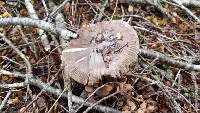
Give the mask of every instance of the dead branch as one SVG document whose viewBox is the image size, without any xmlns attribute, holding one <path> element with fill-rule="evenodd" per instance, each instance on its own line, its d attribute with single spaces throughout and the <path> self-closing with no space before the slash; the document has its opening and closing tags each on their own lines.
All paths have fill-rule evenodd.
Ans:
<svg viewBox="0 0 200 113">
<path fill-rule="evenodd" d="M 65 28 L 65 24 L 63 23 L 66 23 L 64 17 L 62 13 L 60 13 L 60 11 L 63 7 L 69 0 L 65 0 L 61 5 L 57 7 L 53 1 L 54 0 L 50 0 L 49 3 L 50 8 L 51 6 L 51 10 L 55 10 L 50 14 L 54 14 L 55 15 L 51 15 L 55 17 L 55 20 L 56 26 L 60 26 L 59 27 L 64 29 Z M 64 79 L 64 86 L 66 90 L 67 92 L 68 90 L 68 103 L 69 113 L 73 112 L 72 111 L 72 96 L 71 85 L 71 81 L 69 75 L 68 75 L 64 73 L 65 74 Z M 65 39 L 64 41 L 62 37 L 60 37 L 60 41 L 62 46 L 60 47 L 65 48 L 65 43 L 66 45 Z M 54 42 L 57 42 L 57 40 L 55 39 L 56 41 Z"/>
<path fill-rule="evenodd" d="M 104 12 L 105 9 L 107 4 L 108 4 L 108 0 L 105 0 L 105 1 L 102 8 L 100 9 L 100 13 L 96 15 L 94 20 L 95 22 L 99 22 L 102 18 L 103 17 L 103 13 L 101 12 Z"/>
<path fill-rule="evenodd" d="M 180 68 L 188 70 L 191 70 L 200 71 L 200 65 L 197 65 L 191 64 L 181 61 L 176 60 L 172 58 L 166 56 L 158 52 L 152 50 L 140 49 L 140 54 L 144 57 L 152 59 L 156 59 L 156 58 L 161 62 L 167 65 L 177 67 L 175 68 Z"/>
<path fill-rule="evenodd" d="M 180 3 L 186 6 L 191 6 L 200 7 L 200 1 L 198 0 L 179 0 L 179 4 Z"/>
<path fill-rule="evenodd" d="M 71 0 L 64 0 L 66 1 L 62 2 L 62 4 L 61 4 L 57 7 L 56 7 L 52 13 L 51 12 L 50 17 L 54 17 L 61 12 L 61 11 L 67 3 L 68 2 Z M 51 0 L 51 2 L 52 2 L 52 1 Z"/>
<path fill-rule="evenodd" d="M 97 92 L 98 91 L 102 88 L 106 86 L 106 85 L 109 83 L 105 84 L 101 86 L 96 89 L 94 90 L 96 91 L 94 91 L 86 98 L 84 103 L 81 104 L 75 111 L 75 113 L 76 113 L 83 107 L 85 102 L 86 102 L 93 96 L 94 96 L 95 92 L 96 94 Z"/>
<path fill-rule="evenodd" d="M 0 111 L 1 113 L 4 106 L 5 106 L 12 92 L 10 91 L 9 91 L 6 96 L 2 102 L 0 106 Z"/>
<path fill-rule="evenodd" d="M 59 96 L 62 92 L 62 90 L 58 89 L 56 89 L 50 86 L 45 83 L 44 83 L 40 80 L 36 79 L 32 77 L 29 77 L 29 79 L 28 83 L 37 87 L 41 89 L 43 89 L 48 93 L 56 95 L 54 96 Z M 98 110 L 103 112 L 116 113 L 121 113 L 121 112 L 112 108 L 111 108 L 104 106 L 98 105 L 100 106 L 95 106 L 94 108 Z M 72 101 L 76 103 L 79 103 L 80 104 L 85 102 L 85 100 L 77 96 L 73 95 L 72 96 Z M 85 105 L 86 106 L 91 106 L 94 104 L 90 102 L 86 102 Z M 61 96 L 67 98 L 67 96 L 68 98 L 67 93 L 65 93 Z"/>
<path fill-rule="evenodd" d="M 133 2 L 139 3 L 150 4 L 158 4 L 163 1 L 167 1 L 165 0 L 119 0 L 124 3 Z M 182 5 L 189 6 L 200 7 L 200 1 L 198 0 L 178 0 L 180 4 L 181 3 Z"/>
<path fill-rule="evenodd" d="M 32 85 L 37 87 L 46 92 L 54 95 L 58 97 L 59 97 L 62 92 L 62 91 L 63 90 L 54 88 L 38 79 L 37 79 L 32 76 L 28 76 L 25 74 L 26 75 L 22 74 L 21 73 L 21 77 L 23 77 L 27 76 L 27 81 L 23 82 L 23 85 L 21 82 L 21 86 L 23 87 L 27 85 Z M 97 105 L 93 107 L 95 109 L 102 112 L 117 113 L 122 113 L 122 112 L 109 107 L 104 106 L 100 105 Z M 84 99 L 74 95 L 72 95 L 72 102 L 74 102 L 80 104 L 84 103 L 85 106 L 89 106 L 88 107 L 93 105 L 95 103 L 89 102 L 85 102 L 85 100 Z M 65 93 L 63 93 L 62 97 L 67 98 L 68 98 L 68 96 L 67 92 Z M 1 87 L 1 85 L 0 86 L 1 88 L 9 88 L 9 84 L 8 86 L 7 84 L 8 87 Z M 15 73 L 12 73 L 12 75 L 15 75 Z M 18 72 L 17 74 L 19 74 Z"/>
<path fill-rule="evenodd" d="M 27 66 L 27 73 L 30 74 L 32 73 L 32 67 L 29 61 L 26 57 L 19 49 L 15 47 L 9 39 L 7 39 L 3 33 L 0 33 L 0 37 L 2 37 L 2 38 L 8 45 L 12 47 L 12 49 L 14 49 L 19 56 L 23 59 Z"/>
<path fill-rule="evenodd" d="M 4 74 L 5 75 L 7 75 L 11 77 L 19 77 L 24 78 L 25 76 L 20 73 L 16 72 L 12 73 L 9 71 L 4 70 L 0 69 L 0 76 Z"/>
<path fill-rule="evenodd" d="M 22 112 L 23 113 L 30 107 L 28 106 L 31 106 L 38 98 L 38 97 L 42 95 L 42 93 L 46 90 L 42 89 L 41 89 L 40 93 L 26 106 Z M 57 76 L 62 69 L 63 68 L 60 68 L 53 78 L 47 83 L 47 85 L 51 85 L 54 81 Z"/>
<path fill-rule="evenodd" d="M 54 17 L 55 19 L 55 25 L 60 28 L 65 29 L 66 28 L 65 23 L 66 23 L 63 15 L 60 11 L 61 9 L 59 8 L 63 8 L 64 4 L 66 4 L 68 0 L 65 0 L 60 6 L 56 6 L 56 4 L 51 0 L 48 2 L 48 4 L 50 8 L 50 10 L 54 11 L 49 15 L 53 15 L 50 17 Z M 64 50 L 66 43 L 63 37 L 61 36 L 59 37 L 61 48 L 57 48 L 61 50 L 58 50 L 61 52 L 63 48 Z M 59 44 L 58 41 L 54 38 L 55 43 L 57 43 L 56 46 L 60 45 Z"/>
<path fill-rule="evenodd" d="M 49 42 L 47 38 L 47 36 L 42 29 L 37 29 L 39 33 L 41 40 L 41 41 L 43 45 L 45 50 L 48 51 L 50 50 L 50 47 Z M 36 12 L 33 7 L 33 6 L 30 1 L 31 0 L 25 0 L 25 4 L 26 8 L 27 9 L 29 13 L 31 18 L 35 19 L 39 19 L 39 18 Z"/>
<path fill-rule="evenodd" d="M 196 22 L 200 24 L 200 20 L 197 16 L 192 13 L 194 12 L 191 11 L 182 4 L 181 1 L 173 0 L 172 1 L 174 2 L 182 9 L 189 15 L 194 19 L 195 19 Z"/>
<path fill-rule="evenodd" d="M 23 17 L 14 17 L 10 18 L 0 18 L 0 25 L 21 25 L 25 26 L 36 27 L 42 29 L 47 32 L 51 32 L 56 34 L 60 34 L 59 35 L 67 40 L 69 40 L 69 37 L 76 38 L 77 36 L 77 34 L 70 31 L 66 29 L 61 29 L 63 28 L 56 27 L 52 24 L 51 24 L 48 22 L 46 22 L 42 20 L 34 19 Z"/>
<path fill-rule="evenodd" d="M 118 91 L 116 92 L 111 94 L 107 96 L 96 102 L 91 106 L 86 109 L 83 113 L 87 113 L 94 107 L 99 104 L 103 101 L 114 96 L 115 95 L 120 93 L 122 91 Z"/>
<path fill-rule="evenodd" d="M 24 82 L 19 82 L 21 83 L 17 83 L 7 84 L 0 84 L 0 88 L 16 88 L 25 87 L 27 84 Z"/>
</svg>

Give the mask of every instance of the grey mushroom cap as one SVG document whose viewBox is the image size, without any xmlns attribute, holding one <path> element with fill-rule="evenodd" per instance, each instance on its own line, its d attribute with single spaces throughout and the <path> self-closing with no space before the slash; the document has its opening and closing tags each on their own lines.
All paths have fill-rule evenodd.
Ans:
<svg viewBox="0 0 200 113">
<path fill-rule="evenodd" d="M 82 84 L 92 84 L 97 82 L 104 76 L 108 76 L 117 77 L 126 73 L 129 71 L 130 67 L 137 63 L 139 50 L 139 40 L 136 31 L 127 23 L 121 20 L 114 20 L 112 21 L 104 22 L 100 22 L 96 24 L 91 24 L 86 27 L 81 28 L 78 32 L 79 38 L 72 40 L 68 43 L 68 47 L 63 51 L 61 56 L 62 62 L 65 67 L 65 73 L 69 75 L 73 79 L 78 82 Z"/>
</svg>

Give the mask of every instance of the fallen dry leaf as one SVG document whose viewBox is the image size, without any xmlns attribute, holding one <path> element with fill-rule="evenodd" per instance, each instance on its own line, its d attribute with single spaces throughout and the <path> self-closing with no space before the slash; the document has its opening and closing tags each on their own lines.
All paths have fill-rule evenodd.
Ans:
<svg viewBox="0 0 200 113">
<path fill-rule="evenodd" d="M 134 101 L 133 103 L 132 101 L 128 99 L 127 102 L 127 103 L 129 106 L 133 106 L 134 105 Z"/>
<path fill-rule="evenodd" d="M 4 75 L 0 78 L 4 81 L 6 81 L 10 78 L 9 77 L 8 75 Z"/>
<path fill-rule="evenodd" d="M 139 108 L 136 113 L 145 113 L 146 110 Z"/>
<path fill-rule="evenodd" d="M 131 105 L 131 111 L 132 111 L 136 110 L 136 106 L 135 103 L 132 107 Z"/>
<path fill-rule="evenodd" d="M 10 104 L 17 105 L 15 104 L 19 103 L 19 99 L 20 98 L 16 97 L 13 99 L 9 99 L 7 103 Z"/>
<path fill-rule="evenodd" d="M 100 89 L 95 93 L 100 97 L 104 97 L 110 94 L 111 90 L 112 91 L 114 87 L 113 85 L 106 85 L 102 88 Z"/>
<path fill-rule="evenodd" d="M 123 111 L 129 111 L 130 110 L 130 106 L 127 105 L 123 107 L 122 110 Z"/>
<path fill-rule="evenodd" d="M 94 91 L 94 89 L 91 85 L 87 85 L 86 87 L 85 85 L 85 91 L 89 93 L 90 93 Z"/>
</svg>

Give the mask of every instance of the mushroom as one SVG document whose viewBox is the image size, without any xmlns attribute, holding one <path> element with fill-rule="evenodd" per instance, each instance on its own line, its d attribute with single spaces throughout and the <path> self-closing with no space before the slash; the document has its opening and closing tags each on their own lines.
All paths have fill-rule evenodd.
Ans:
<svg viewBox="0 0 200 113">
<path fill-rule="evenodd" d="M 139 40 L 136 31 L 127 23 L 121 20 L 111 20 L 113 21 L 100 22 L 96 24 L 91 24 L 78 30 L 77 32 L 79 36 L 77 39 L 73 39 L 68 43 L 68 47 L 63 51 L 61 56 L 62 62 L 65 67 L 64 69 L 66 74 L 76 81 L 82 84 L 92 84 L 97 82 L 104 76 L 118 77 L 128 72 L 131 66 L 137 63 L 139 50 Z"/>
</svg>

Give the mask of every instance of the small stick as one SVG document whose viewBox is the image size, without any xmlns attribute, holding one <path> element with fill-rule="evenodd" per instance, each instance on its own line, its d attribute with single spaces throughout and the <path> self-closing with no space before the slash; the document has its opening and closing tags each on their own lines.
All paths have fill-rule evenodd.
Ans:
<svg viewBox="0 0 200 113">
<path fill-rule="evenodd" d="M 165 56 L 165 55 L 158 52 L 152 50 L 140 49 L 140 54 L 144 57 L 148 58 L 153 59 L 157 58 L 158 60 L 159 61 L 166 64 L 166 65 L 173 66 L 177 68 L 183 68 L 181 69 L 191 70 L 200 71 L 200 65 L 190 64 L 186 62 L 176 60 L 170 57 Z"/>
<path fill-rule="evenodd" d="M 123 91 L 118 91 L 105 97 L 95 103 L 91 106 L 86 109 L 83 113 L 87 113 L 95 106 L 99 104 L 103 101 L 114 96 L 115 95 Z M 113 113 L 114 113 L 114 112 L 113 111 Z"/>
<path fill-rule="evenodd" d="M 41 41 L 43 45 L 45 50 L 48 51 L 50 50 L 50 47 L 48 39 L 46 33 L 43 32 L 45 31 L 41 29 L 37 29 L 39 33 L 41 40 Z M 31 18 L 35 19 L 39 19 L 39 18 L 36 12 L 33 7 L 33 5 L 32 5 L 30 0 L 25 0 L 25 4 L 26 8 L 27 9 L 29 13 Z"/>
<path fill-rule="evenodd" d="M 2 102 L 0 106 L 0 112 L 2 112 L 3 107 L 4 107 L 8 100 L 12 92 L 10 91 L 9 91 L 6 96 Z"/>
<path fill-rule="evenodd" d="M 32 67 L 29 61 L 26 57 L 19 49 L 15 47 L 13 43 L 8 39 L 7 39 L 3 33 L 0 33 L 0 35 L 5 42 L 10 46 L 13 48 L 11 49 L 14 49 L 19 56 L 23 59 L 27 66 L 27 70 L 28 74 L 31 74 L 32 72 Z"/>
</svg>

